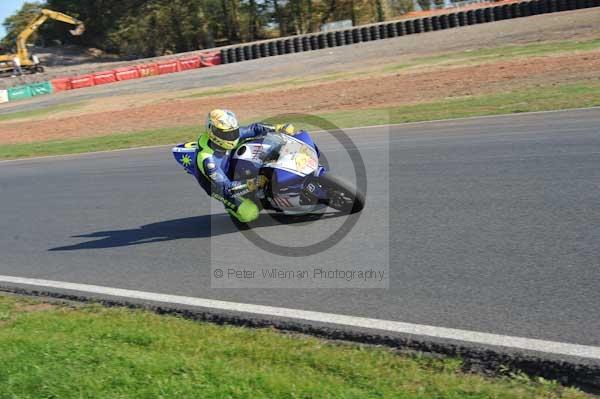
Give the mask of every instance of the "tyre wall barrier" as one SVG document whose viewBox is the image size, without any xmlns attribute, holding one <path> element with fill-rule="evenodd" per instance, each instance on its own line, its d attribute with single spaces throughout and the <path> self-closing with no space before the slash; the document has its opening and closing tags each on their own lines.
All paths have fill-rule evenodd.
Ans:
<svg viewBox="0 0 600 399">
<path fill-rule="evenodd" d="M 234 46 L 220 51 L 221 63 L 228 63 L 236 62 L 268 56 L 321 49 L 383 39 L 398 37 L 406 35 L 498 21 L 540 14 L 564 11 L 576 9 L 600 6 L 600 0 L 530 0 L 478 8 L 464 11 L 448 12 L 448 13 L 407 20 L 396 21 L 370 25 L 354 27 L 343 30 L 282 38 L 268 44 L 259 42 L 240 46 Z"/>
<path fill-rule="evenodd" d="M 46 81 L 47 82 L 35 83 L 29 85 L 31 91 L 31 95 L 34 96 L 45 95 L 54 93 L 53 92 L 53 88 L 50 82 Z"/>
<path fill-rule="evenodd" d="M 259 42 L 230 47 L 211 52 L 200 53 L 199 55 L 118 69 L 114 71 L 98 72 L 93 74 L 53 79 L 50 83 L 50 90 L 55 92 L 93 86 L 118 81 L 182 71 L 202 67 L 206 67 L 304 51 L 309 51 L 370 41 L 404 36 L 409 34 L 426 32 L 529 16 L 592 7 L 600 7 L 600 0 L 529 0 L 514 3 L 485 7 L 407 20 L 396 21 L 365 26 L 354 27 L 344 30 L 283 38 L 266 42 Z M 27 98 L 32 95 L 31 87 L 21 86 L 6 90 L 9 101 L 22 97 Z M 38 89 L 44 94 L 46 89 Z M 2 99 L 0 91 L 0 103 Z"/>
<path fill-rule="evenodd" d="M 187 70 L 196 69 L 201 67 L 200 58 L 199 56 L 190 56 L 192 57 L 179 58 L 180 68 L 181 71 Z"/>
<path fill-rule="evenodd" d="M 70 83 L 71 89 L 76 89 L 95 86 L 94 85 L 93 75 L 89 74 L 90 75 L 83 75 L 77 76 L 70 78 Z"/>
<path fill-rule="evenodd" d="M 104 84 L 113 83 L 117 81 L 115 74 L 115 71 L 104 71 L 102 72 L 98 72 L 93 74 L 93 77 L 94 85 L 99 85 Z"/>
<path fill-rule="evenodd" d="M 117 81 L 121 81 L 137 79 L 140 78 L 139 72 L 137 68 L 135 67 L 125 67 L 121 68 L 115 69 L 115 76 L 117 80 Z"/>
<path fill-rule="evenodd" d="M 0 103 L 16 101 L 30 98 L 36 96 L 44 95 L 53 93 L 54 89 L 52 84 L 49 80 L 44 82 L 40 82 L 34 83 L 27 85 L 23 85 L 10 88 L 6 90 L 0 90 Z"/>
<path fill-rule="evenodd" d="M 144 78 L 145 77 L 154 76 L 159 74 L 158 65 L 159 64 L 153 63 L 149 64 L 143 64 L 136 66 L 138 70 L 140 77 Z"/>
<path fill-rule="evenodd" d="M 157 62 L 158 70 L 159 75 L 171 73 L 175 73 L 180 71 L 180 65 L 178 61 L 179 60 L 166 60 L 168 61 Z"/>
<path fill-rule="evenodd" d="M 136 65 L 120 68 L 110 71 L 102 71 L 84 75 L 54 79 L 50 81 L 34 83 L 26 86 L 19 86 L 6 90 L 7 101 L 13 101 L 34 96 L 49 94 L 56 92 L 82 88 L 157 75 L 188 70 L 217 65 L 221 64 L 221 51 L 213 51 L 201 53 L 196 56 L 183 57 L 179 59 L 170 59 L 162 62 Z M 0 96 L 0 103 L 2 99 Z"/>
<path fill-rule="evenodd" d="M 8 100 L 10 101 L 14 101 L 26 99 L 32 97 L 31 89 L 29 86 L 25 85 L 26 86 L 19 86 L 7 89 Z"/>
<path fill-rule="evenodd" d="M 59 78 L 51 80 L 51 83 L 55 92 L 70 90 L 72 89 L 71 82 L 70 78 Z"/>
</svg>

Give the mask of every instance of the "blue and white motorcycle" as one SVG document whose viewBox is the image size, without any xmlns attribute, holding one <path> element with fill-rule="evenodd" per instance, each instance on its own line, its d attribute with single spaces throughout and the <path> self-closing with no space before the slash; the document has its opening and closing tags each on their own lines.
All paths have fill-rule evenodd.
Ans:
<svg viewBox="0 0 600 399">
<path fill-rule="evenodd" d="M 301 215 L 319 212 L 329 207 L 347 214 L 361 212 L 365 203 L 364 195 L 351 185 L 336 177 L 332 176 L 320 162 L 320 152 L 307 131 L 301 131 L 294 136 L 278 133 L 268 133 L 266 136 L 251 138 L 242 142 L 231 152 L 227 174 L 233 180 L 242 180 L 261 175 L 267 177 L 269 183 L 263 189 L 253 194 L 252 199 L 264 209 L 269 209 L 289 215 Z M 179 164 L 183 166 L 187 173 L 194 175 L 196 143 L 191 142 L 178 145 L 172 149 L 175 158 Z"/>
</svg>

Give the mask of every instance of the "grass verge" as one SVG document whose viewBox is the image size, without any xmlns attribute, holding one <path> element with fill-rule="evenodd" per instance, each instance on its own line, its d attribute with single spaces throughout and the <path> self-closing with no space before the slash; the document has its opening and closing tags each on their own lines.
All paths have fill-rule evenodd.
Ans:
<svg viewBox="0 0 600 399">
<path fill-rule="evenodd" d="M 450 98 L 440 101 L 408 105 L 316 114 L 341 128 L 392 123 L 399 123 L 489 115 L 494 115 L 585 107 L 600 106 L 600 82 L 595 81 L 573 84 L 568 84 L 486 95 Z M 0 145 L 0 159 L 12 159 L 36 156 L 70 154 L 94 151 L 119 149 L 142 146 L 168 144 L 193 140 L 197 137 L 200 128 L 196 126 L 153 130 L 80 139 L 58 140 L 39 142 L 28 144 L 16 144 Z M 291 120 L 300 126 L 310 128 L 314 124 L 309 115 Z"/>
<path fill-rule="evenodd" d="M 417 67 L 440 65 L 463 65 L 468 62 L 473 63 L 500 61 L 524 57 L 535 57 L 556 55 L 594 51 L 600 50 L 600 39 L 595 38 L 584 40 L 572 40 L 548 42 L 519 45 L 511 45 L 455 52 L 433 56 L 419 57 L 405 63 L 388 65 L 384 66 L 382 70 L 385 72 L 391 72 L 412 67 Z"/>
<path fill-rule="evenodd" d="M 13 398 L 312 398 L 557 398 L 586 398 L 584 393 L 543 380 L 532 381 L 522 375 L 493 379 L 461 373 L 461 362 L 456 359 L 434 359 L 416 356 L 400 356 L 387 349 L 326 342 L 310 337 L 284 334 L 271 330 L 212 325 L 169 316 L 160 316 L 149 312 L 89 305 L 77 308 L 44 304 L 31 300 L 2 295 L 0 299 L 0 348 L 3 366 L 0 370 L 0 397 Z"/>
<path fill-rule="evenodd" d="M 55 114 L 59 112 L 77 109 L 83 107 L 87 102 L 78 102 L 76 103 L 64 104 L 46 107 L 41 109 L 37 109 L 28 111 L 22 111 L 4 114 L 0 114 L 0 122 L 5 121 L 9 121 L 48 115 L 49 114 Z"/>
<path fill-rule="evenodd" d="M 444 67 L 463 65 L 472 65 L 490 62 L 503 61 L 517 58 L 547 56 L 586 52 L 600 50 L 600 39 L 595 39 L 558 41 L 504 46 L 454 52 L 433 56 L 421 56 L 399 64 L 389 64 L 376 68 L 371 68 L 367 71 L 360 70 L 337 72 L 291 79 L 286 79 L 262 83 L 242 85 L 238 84 L 221 87 L 217 89 L 190 89 L 177 98 L 198 98 L 255 92 L 260 90 L 279 89 L 286 87 L 294 87 L 350 79 L 367 75 L 372 76 L 379 74 L 386 74 L 412 68 L 433 67 L 437 66 Z"/>
</svg>

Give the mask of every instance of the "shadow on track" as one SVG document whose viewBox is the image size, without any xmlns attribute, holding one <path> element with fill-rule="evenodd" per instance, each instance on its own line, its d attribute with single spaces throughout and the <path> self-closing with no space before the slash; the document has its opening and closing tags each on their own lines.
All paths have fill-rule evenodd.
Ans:
<svg viewBox="0 0 600 399">
<path fill-rule="evenodd" d="M 75 238 L 94 238 L 95 240 L 88 241 L 77 244 L 52 248 L 47 251 L 63 251 L 110 248 L 145 244 L 189 238 L 205 238 L 238 232 L 239 228 L 232 223 L 228 214 L 207 215 L 170 220 L 153 223 L 130 229 L 102 231 L 87 234 L 71 236 Z M 270 226 L 298 224 L 314 222 L 320 219 L 325 220 L 346 215 L 339 212 L 297 216 L 289 216 L 273 213 L 262 213 L 256 221 L 249 224 L 250 228 L 270 227 Z"/>
</svg>

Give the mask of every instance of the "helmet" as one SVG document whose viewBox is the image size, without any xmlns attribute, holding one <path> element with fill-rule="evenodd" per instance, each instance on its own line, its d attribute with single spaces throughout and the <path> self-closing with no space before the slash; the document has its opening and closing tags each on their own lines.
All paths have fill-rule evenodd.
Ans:
<svg viewBox="0 0 600 399">
<path fill-rule="evenodd" d="M 207 117 L 206 127 L 209 140 L 224 150 L 231 150 L 237 146 L 239 139 L 239 125 L 236 117 L 234 113 L 228 110 L 216 109 L 210 112 Z"/>
</svg>

